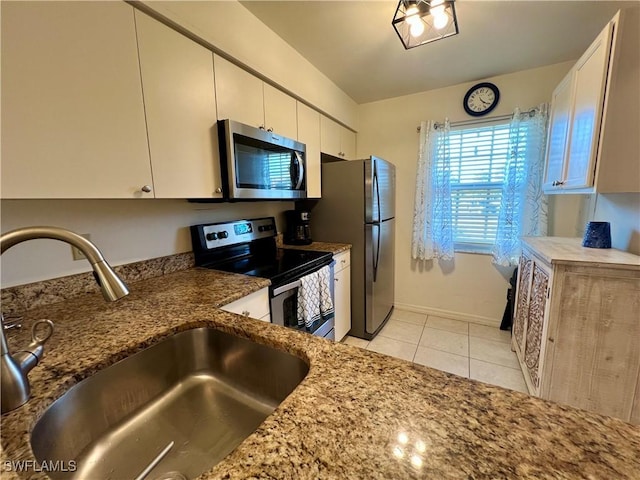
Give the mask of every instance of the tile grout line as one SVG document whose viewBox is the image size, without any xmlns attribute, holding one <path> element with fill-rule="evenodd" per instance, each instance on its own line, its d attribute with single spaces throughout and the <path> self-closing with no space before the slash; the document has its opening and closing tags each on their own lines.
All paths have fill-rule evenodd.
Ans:
<svg viewBox="0 0 640 480">
<path fill-rule="evenodd" d="M 427 321 L 428 319 L 428 314 L 425 319 L 425 322 L 422 327 L 421 333 L 418 339 L 418 343 L 416 347 L 416 349 L 412 358 L 412 363 L 415 363 L 415 358 L 417 354 L 417 350 L 420 346 L 420 343 L 425 330 Z"/>
<path fill-rule="evenodd" d="M 470 326 L 468 322 L 467 325 L 467 340 L 468 338 L 467 345 L 467 358 L 468 370 L 468 374 L 467 378 L 471 379 L 471 364 L 470 366 L 471 361 L 470 350 L 471 339 L 470 330 Z"/>
</svg>

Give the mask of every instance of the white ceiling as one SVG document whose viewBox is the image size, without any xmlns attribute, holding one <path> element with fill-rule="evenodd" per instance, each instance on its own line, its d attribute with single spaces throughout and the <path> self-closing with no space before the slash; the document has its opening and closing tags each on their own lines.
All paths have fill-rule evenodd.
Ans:
<svg viewBox="0 0 640 480">
<path fill-rule="evenodd" d="M 242 4 L 313 64 L 358 103 L 363 103 L 457 84 L 536 67 L 577 59 L 617 10 L 626 6 L 637 5 L 637 1 L 514 1 L 459 0 L 455 3 L 460 34 L 409 50 L 405 50 L 391 24 L 398 2 L 389 0 L 349 1 L 295 1 L 241 0 Z"/>
</svg>

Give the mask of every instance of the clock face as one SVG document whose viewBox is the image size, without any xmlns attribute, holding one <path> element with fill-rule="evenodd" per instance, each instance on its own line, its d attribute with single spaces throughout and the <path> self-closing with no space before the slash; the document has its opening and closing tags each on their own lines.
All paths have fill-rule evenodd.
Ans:
<svg viewBox="0 0 640 480">
<path fill-rule="evenodd" d="M 498 102 L 499 98 L 499 91 L 497 87 L 490 83 L 482 83 L 474 86 L 469 90 L 465 96 L 463 104 L 465 110 L 469 115 L 476 116 L 485 115 L 494 109 Z"/>
</svg>

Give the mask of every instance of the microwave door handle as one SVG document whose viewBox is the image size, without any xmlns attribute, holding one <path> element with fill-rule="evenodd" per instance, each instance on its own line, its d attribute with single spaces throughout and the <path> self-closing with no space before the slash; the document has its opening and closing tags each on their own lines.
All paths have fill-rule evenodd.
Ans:
<svg viewBox="0 0 640 480">
<path fill-rule="evenodd" d="M 295 162 L 298 166 L 297 170 L 298 174 L 297 183 L 295 187 L 295 190 L 299 190 L 301 187 L 304 180 L 304 163 L 299 152 L 295 151 L 297 152 L 294 152 Z"/>
</svg>

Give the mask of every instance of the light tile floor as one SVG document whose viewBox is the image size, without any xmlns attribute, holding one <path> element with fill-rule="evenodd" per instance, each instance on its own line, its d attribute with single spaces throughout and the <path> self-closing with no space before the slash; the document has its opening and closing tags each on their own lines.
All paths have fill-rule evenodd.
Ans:
<svg viewBox="0 0 640 480">
<path fill-rule="evenodd" d="M 497 328 L 402 310 L 395 309 L 387 324 L 371 342 L 354 337 L 346 337 L 342 342 L 417 363 L 458 375 L 502 387 L 527 393 L 527 389 L 515 353 L 511 351 L 510 343 L 511 339 L 510 333 Z"/>
</svg>

